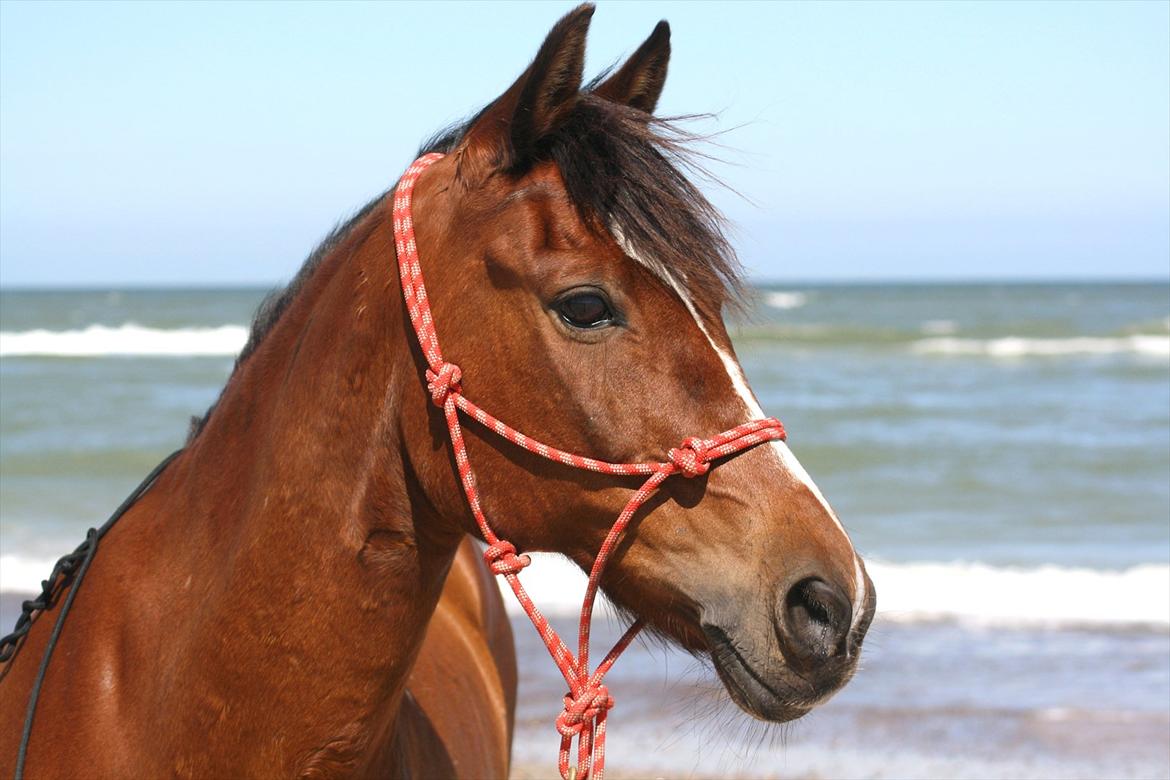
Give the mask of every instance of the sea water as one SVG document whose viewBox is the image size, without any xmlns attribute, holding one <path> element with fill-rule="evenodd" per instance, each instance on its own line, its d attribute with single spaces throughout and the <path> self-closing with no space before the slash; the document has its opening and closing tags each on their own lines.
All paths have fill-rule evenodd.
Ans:
<svg viewBox="0 0 1170 780">
<path fill-rule="evenodd" d="M 784 420 L 792 447 L 819 484 L 866 557 L 878 594 L 879 615 L 866 646 L 862 670 L 844 692 L 806 719 L 781 729 L 753 725 L 727 705 L 708 669 L 677 652 L 640 644 L 615 668 L 610 767 L 633 774 L 764 776 L 1170 776 L 1170 283 L 1112 284 L 805 285 L 758 288 L 729 325 L 740 360 L 766 412 Z M 214 402 L 246 337 L 248 322 L 264 290 L 180 290 L 0 291 L 0 593 L 30 593 L 59 557 L 106 516 L 161 457 L 183 443 L 189 420 Z M 526 659 L 515 757 L 542 767 L 555 751 L 551 724 L 562 687 L 530 627 L 516 622 L 518 650 Z M 583 578 L 563 562 L 545 557 L 525 573 L 543 607 L 570 629 Z M 11 595 L 2 616 L 7 630 L 13 619 Z"/>
</svg>

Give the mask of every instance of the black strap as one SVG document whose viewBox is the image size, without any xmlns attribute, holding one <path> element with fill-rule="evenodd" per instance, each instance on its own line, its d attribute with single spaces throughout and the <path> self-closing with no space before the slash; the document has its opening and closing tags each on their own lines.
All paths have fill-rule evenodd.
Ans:
<svg viewBox="0 0 1170 780">
<path fill-rule="evenodd" d="M 30 693 L 16 764 L 15 780 L 22 780 L 35 711 L 48 666 L 74 598 L 96 553 L 99 542 L 110 529 L 142 496 L 172 461 L 182 453 L 181 449 L 174 452 L 157 465 L 99 529 L 88 529 L 84 542 L 73 552 L 61 558 L 55 565 L 49 578 L 42 582 L 42 591 L 39 596 L 22 604 L 22 612 L 13 631 L 0 639 L 0 663 L 10 661 L 22 645 L 21 640 L 29 633 L 33 621 L 38 615 L 51 608 L 62 590 L 72 581 L 73 585 L 64 601 L 43 654 L 40 665 Z"/>
</svg>

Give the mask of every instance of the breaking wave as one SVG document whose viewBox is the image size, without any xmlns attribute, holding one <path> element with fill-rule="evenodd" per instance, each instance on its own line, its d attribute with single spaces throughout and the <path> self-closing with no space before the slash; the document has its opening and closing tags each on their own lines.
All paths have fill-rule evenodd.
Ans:
<svg viewBox="0 0 1170 780">
<path fill-rule="evenodd" d="M 743 326 L 731 328 L 737 339 L 832 346 L 883 345 L 910 349 L 917 354 L 936 356 L 977 356 L 1004 359 L 1104 355 L 1131 355 L 1170 358 L 1170 336 L 1146 333 L 1118 336 L 1083 336 L 1052 338 L 1009 336 L 986 338 L 960 338 L 947 335 L 958 327 L 950 320 L 922 322 L 919 333 L 879 332 L 814 324 Z M 169 357 L 236 356 L 247 341 L 249 331 L 244 325 L 230 324 L 218 326 L 165 329 L 149 327 L 130 322 L 119 326 L 91 325 L 82 329 L 57 331 L 42 329 L 23 331 L 0 331 L 0 357 Z M 784 302 L 769 305 L 791 308 L 803 305 L 802 293 L 768 293 L 772 296 L 797 296 L 802 300 L 783 298 Z"/>
<path fill-rule="evenodd" d="M 248 338 L 248 329 L 241 325 L 225 325 L 217 327 L 167 329 L 150 328 L 133 323 L 128 323 L 115 327 L 92 325 L 80 330 L 53 331 L 42 329 L 13 332 L 0 332 L 0 357 L 26 357 L 39 356 L 62 357 L 158 356 L 182 357 L 201 356 L 234 356 L 241 350 Z"/>
<path fill-rule="evenodd" d="M 949 619 L 997 625 L 1142 625 L 1170 628 L 1170 564 L 1143 564 L 1119 571 L 1046 565 L 1034 567 L 997 567 L 979 563 L 915 563 L 895 564 L 870 560 L 866 565 L 878 593 L 879 613 L 887 619 L 906 622 Z"/>
<path fill-rule="evenodd" d="M 1170 627 L 1170 565 L 1146 564 L 1123 570 L 1106 570 L 1048 565 L 1036 567 L 1000 567 L 977 563 L 889 563 L 871 559 L 866 565 L 878 594 L 878 612 L 883 619 L 901 622 L 922 622 L 950 620 L 991 625 L 1048 626 L 1056 627 L 1084 625 Z M 574 565 L 559 556 L 538 554 L 521 578 L 543 613 L 570 617 L 579 613 L 586 577 Z M 507 585 L 501 580 L 507 610 L 521 615 L 520 608 Z M 598 612 L 610 611 L 608 604 L 602 604 Z"/>
<path fill-rule="evenodd" d="M 1020 337 L 1007 337 L 987 339 L 943 338 L 929 338 L 916 341 L 911 345 L 914 351 L 923 354 L 966 356 L 986 356 L 996 358 L 1014 358 L 1038 356 L 1053 356 L 1132 354 L 1161 357 L 1170 357 L 1170 337 L 1154 335 L 1132 335 L 1117 337 L 1028 338 Z"/>
<path fill-rule="evenodd" d="M 1047 565 L 1035 567 L 1000 567 L 979 563 L 949 562 L 891 563 L 870 559 L 866 565 L 878 594 L 878 614 L 885 620 L 907 623 L 948 620 L 994 626 L 1068 627 L 1079 626 L 1170 628 L 1170 564 L 1142 564 L 1120 571 Z M 569 617 L 578 615 L 587 577 L 574 565 L 559 555 L 537 553 L 521 578 L 541 611 L 550 616 Z M 51 572 L 52 561 L 5 555 L 0 556 L 0 592 L 31 593 L 40 591 L 40 581 Z M 498 579 L 508 612 L 518 615 L 523 613 L 503 578 Z M 601 615 L 613 613 L 604 596 L 599 596 L 597 611 Z"/>
</svg>

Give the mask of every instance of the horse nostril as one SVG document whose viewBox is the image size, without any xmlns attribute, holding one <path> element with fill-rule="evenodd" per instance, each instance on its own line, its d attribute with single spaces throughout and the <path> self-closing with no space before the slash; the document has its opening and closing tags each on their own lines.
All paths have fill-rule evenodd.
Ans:
<svg viewBox="0 0 1170 780">
<path fill-rule="evenodd" d="M 786 651 L 795 656 L 789 661 L 811 663 L 829 660 L 847 652 L 846 642 L 852 622 L 852 604 L 843 590 L 817 577 L 809 577 L 798 582 L 790 588 L 784 598 L 779 623 L 780 634 Z"/>
</svg>

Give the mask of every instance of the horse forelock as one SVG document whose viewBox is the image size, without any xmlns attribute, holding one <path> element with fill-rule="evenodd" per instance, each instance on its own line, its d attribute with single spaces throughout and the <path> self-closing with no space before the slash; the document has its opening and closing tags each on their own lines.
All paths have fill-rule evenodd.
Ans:
<svg viewBox="0 0 1170 780">
<path fill-rule="evenodd" d="M 741 306 L 744 289 L 741 266 L 727 238 L 724 218 L 691 179 L 692 175 L 715 182 L 702 164 L 706 156 L 698 148 L 706 138 L 683 128 L 686 121 L 700 117 L 661 118 L 601 98 L 587 91 L 605 78 L 604 72 L 582 93 L 569 116 L 543 144 L 537 160 L 525 164 L 547 160 L 556 164 L 569 196 L 584 223 L 598 234 L 612 234 L 629 258 L 646 269 L 667 288 L 696 303 L 706 315 L 717 318 L 725 305 Z M 469 119 L 439 131 L 420 148 L 419 154 L 457 152 L 468 131 L 484 111 Z"/>
</svg>

